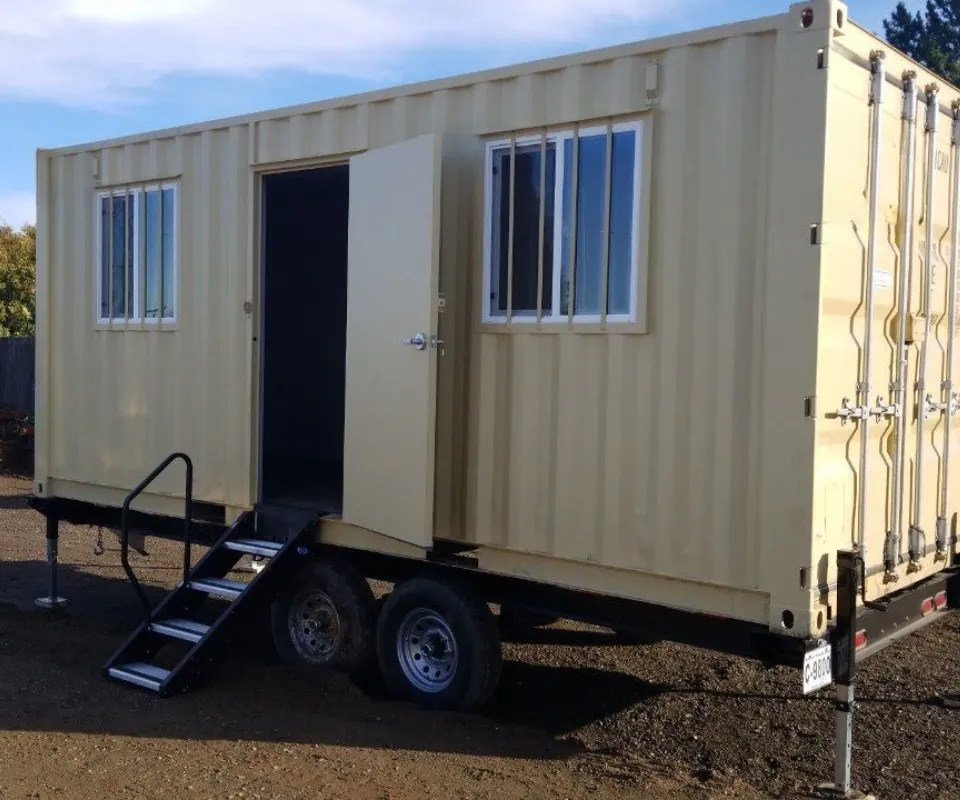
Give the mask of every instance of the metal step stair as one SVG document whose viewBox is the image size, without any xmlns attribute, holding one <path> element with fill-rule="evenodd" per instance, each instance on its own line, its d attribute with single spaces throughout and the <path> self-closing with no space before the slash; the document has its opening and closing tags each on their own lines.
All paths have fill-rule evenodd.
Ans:
<svg viewBox="0 0 960 800">
<path fill-rule="evenodd" d="M 255 527 L 257 516 L 249 511 L 235 523 L 195 566 L 189 567 L 189 532 L 186 536 L 185 578 L 156 608 L 152 607 L 127 562 L 125 531 L 121 531 L 121 552 L 124 565 L 147 612 L 147 618 L 116 652 L 103 668 L 105 677 L 165 696 L 188 690 L 204 681 L 229 648 L 246 614 L 256 609 L 258 604 L 271 602 L 278 588 L 300 568 L 304 544 L 311 538 L 319 516 L 303 512 L 295 523 L 286 515 L 279 526 L 292 532 L 288 541 L 276 542 L 257 538 Z M 264 568 L 246 583 L 226 577 L 246 554 L 265 558 Z M 154 661 L 160 651 L 172 644 L 184 651 L 170 670 L 160 666 Z M 212 599 L 217 600 L 213 622 L 200 622 L 197 612 Z M 212 614 L 208 611 L 203 619 L 209 620 Z"/>
<path fill-rule="evenodd" d="M 149 627 L 152 632 L 194 643 L 199 642 L 209 631 L 210 626 L 189 620 L 174 619 L 151 623 Z"/>
<path fill-rule="evenodd" d="M 207 579 L 191 580 L 188 584 L 190 588 L 196 591 L 233 600 L 239 597 L 247 588 L 247 584 L 223 578 L 205 578 Z"/>
<path fill-rule="evenodd" d="M 265 557 L 272 557 L 276 555 L 281 548 L 281 544 L 276 542 L 272 542 L 250 539 L 240 539 L 242 540 L 229 541 L 224 544 L 228 549 L 245 554 L 254 555 Z"/>
<path fill-rule="evenodd" d="M 108 672 L 110 677 L 158 692 L 169 675 L 170 671 L 151 664 L 139 662 L 134 662 L 114 667 L 109 667 Z"/>
</svg>

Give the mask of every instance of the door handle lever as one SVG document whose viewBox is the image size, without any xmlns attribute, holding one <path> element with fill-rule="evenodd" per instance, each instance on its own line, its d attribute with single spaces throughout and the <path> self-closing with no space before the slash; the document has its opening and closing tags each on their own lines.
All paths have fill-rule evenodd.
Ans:
<svg viewBox="0 0 960 800">
<path fill-rule="evenodd" d="M 425 349 L 427 345 L 427 336 L 423 333 L 418 333 L 413 336 L 403 339 L 402 344 L 415 347 L 419 352 Z"/>
</svg>

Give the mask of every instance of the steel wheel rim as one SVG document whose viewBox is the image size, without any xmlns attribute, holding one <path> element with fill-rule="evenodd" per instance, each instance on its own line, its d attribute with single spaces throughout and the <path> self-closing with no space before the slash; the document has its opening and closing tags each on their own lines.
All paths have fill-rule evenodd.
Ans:
<svg viewBox="0 0 960 800">
<path fill-rule="evenodd" d="M 420 691 L 432 694 L 438 693 L 449 687 L 455 677 L 459 661 L 459 652 L 455 636 L 448 622 L 438 613 L 432 609 L 418 608 L 408 612 L 399 626 L 396 645 L 399 664 L 407 680 Z"/>
<path fill-rule="evenodd" d="M 343 628 L 339 614 L 331 598 L 323 592 L 315 589 L 306 589 L 297 594 L 291 606 L 288 622 L 291 639 L 295 649 L 302 659 L 313 664 L 326 664 L 339 648 L 342 640 Z"/>
</svg>

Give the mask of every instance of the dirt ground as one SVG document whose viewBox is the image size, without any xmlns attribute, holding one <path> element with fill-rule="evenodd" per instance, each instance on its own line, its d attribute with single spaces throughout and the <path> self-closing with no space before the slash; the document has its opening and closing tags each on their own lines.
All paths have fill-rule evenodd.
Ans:
<svg viewBox="0 0 960 800">
<path fill-rule="evenodd" d="M 628 646 L 602 630 L 562 623 L 506 643 L 503 678 L 495 699 L 478 715 L 431 713 L 383 697 L 377 685 L 360 688 L 338 675 L 302 675 L 272 661 L 262 646 L 262 631 L 251 630 L 248 646 L 233 654 L 207 689 L 167 700 L 102 679 L 100 667 L 138 622 L 138 605 L 120 569 L 116 537 L 104 531 L 105 554 L 95 556 L 96 531 L 62 526 L 61 591 L 71 602 L 65 614 L 35 611 L 32 600 L 46 588 L 42 518 L 25 507 L 27 480 L 6 476 L 0 484 L 0 800 L 27 798 L 238 798 L 398 800 L 429 798 L 649 798 L 653 800 L 801 797 L 832 775 L 833 716 L 830 691 L 803 699 L 796 671 L 668 643 Z M 960 688 L 960 614 L 946 619 L 872 657 L 862 669 L 855 746 L 855 784 L 884 798 L 957 798 L 960 781 L 960 712 L 942 708 L 937 695 Z M 149 556 L 135 556 L 135 567 L 157 597 L 176 580 L 179 546 L 149 540 Z"/>
</svg>

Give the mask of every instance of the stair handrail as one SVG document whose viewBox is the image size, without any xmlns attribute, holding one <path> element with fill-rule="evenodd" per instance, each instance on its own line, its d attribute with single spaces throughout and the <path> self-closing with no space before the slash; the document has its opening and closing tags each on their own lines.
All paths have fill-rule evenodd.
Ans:
<svg viewBox="0 0 960 800">
<path fill-rule="evenodd" d="M 121 564 L 150 620 L 154 609 L 129 563 L 129 512 L 131 503 L 176 460 L 182 460 L 185 465 L 185 495 L 183 581 L 187 582 L 191 567 L 191 537 L 192 515 L 193 463 L 189 456 L 181 452 L 175 452 L 170 455 L 128 494 L 123 503 L 121 514 Z"/>
</svg>

